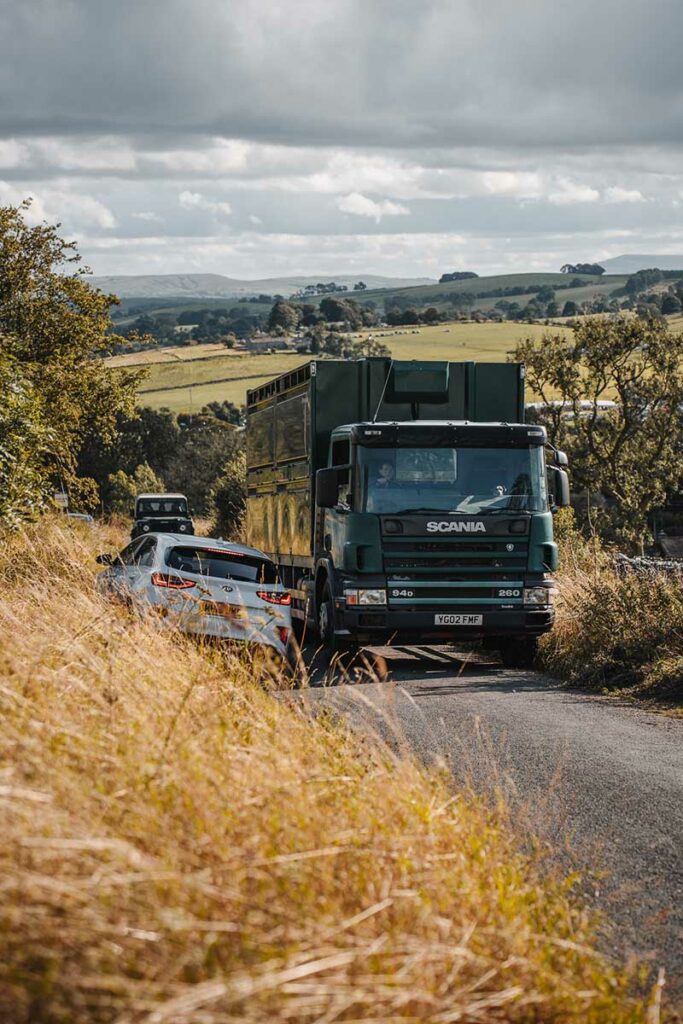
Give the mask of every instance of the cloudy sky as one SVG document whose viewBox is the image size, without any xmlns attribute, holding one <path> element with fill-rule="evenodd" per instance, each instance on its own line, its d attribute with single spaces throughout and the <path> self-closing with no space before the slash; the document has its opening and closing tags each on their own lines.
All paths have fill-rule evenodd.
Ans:
<svg viewBox="0 0 683 1024">
<path fill-rule="evenodd" d="M 500 270 L 555 269 L 566 260 L 601 259 L 624 252 L 683 253 L 683 2 L 672 0 L 316 0 L 0 0 L 0 204 L 33 196 L 32 218 L 61 221 L 64 233 L 76 239 L 94 273 L 215 272 L 245 278 L 297 273 L 376 273 L 433 276 L 450 269 Z"/>
</svg>

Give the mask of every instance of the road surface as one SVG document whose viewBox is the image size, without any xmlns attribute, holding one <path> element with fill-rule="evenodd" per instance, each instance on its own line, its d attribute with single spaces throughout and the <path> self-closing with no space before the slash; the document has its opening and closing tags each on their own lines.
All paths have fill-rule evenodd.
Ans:
<svg viewBox="0 0 683 1024">
<path fill-rule="evenodd" d="M 429 655 L 429 660 L 416 660 L 415 649 L 404 648 L 397 655 L 383 649 L 389 671 L 387 682 L 315 686 L 306 692 L 306 700 L 329 702 L 348 713 L 356 726 L 373 729 L 395 742 L 405 740 L 424 761 L 446 760 L 457 778 L 468 778 L 477 790 L 487 792 L 496 783 L 503 785 L 515 810 L 515 819 L 551 843 L 562 866 L 581 869 L 586 899 L 613 924 L 604 943 L 620 960 L 632 953 L 666 969 L 669 990 L 683 991 L 683 719 L 647 711 L 624 701 L 567 690 L 542 673 L 502 669 L 491 659 L 455 655 L 442 649 Z"/>
</svg>

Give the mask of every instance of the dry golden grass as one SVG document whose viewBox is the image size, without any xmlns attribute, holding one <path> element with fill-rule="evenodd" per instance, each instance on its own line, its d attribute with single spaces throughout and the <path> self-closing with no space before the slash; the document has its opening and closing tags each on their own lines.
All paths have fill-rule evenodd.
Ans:
<svg viewBox="0 0 683 1024">
<path fill-rule="evenodd" d="M 541 658 L 546 668 L 570 682 L 596 689 L 624 689 L 641 696 L 663 700 L 673 704 L 683 702 L 683 578 L 677 575 L 643 577 L 636 574 L 617 575 L 606 553 L 597 545 L 584 541 L 579 535 L 570 533 L 563 542 L 558 578 L 559 596 L 555 629 L 540 641 Z"/>
<path fill-rule="evenodd" d="M 279 699 L 255 683 L 246 664 L 223 660 L 105 603 L 93 593 L 93 554 L 117 538 L 46 519 L 21 535 L 4 539 L 0 560 L 0 769 L 2 925 L 0 932 L 0 1019 L 17 1024 L 284 1022 L 596 1022 L 657 1024 L 658 1009 L 630 999 L 624 979 L 595 952 L 593 927 L 572 901 L 570 882 L 547 876 L 539 854 L 520 853 L 502 805 L 491 810 L 469 793 L 452 791 L 450 780 L 353 733 L 324 715 L 314 719 L 297 696 Z"/>
</svg>

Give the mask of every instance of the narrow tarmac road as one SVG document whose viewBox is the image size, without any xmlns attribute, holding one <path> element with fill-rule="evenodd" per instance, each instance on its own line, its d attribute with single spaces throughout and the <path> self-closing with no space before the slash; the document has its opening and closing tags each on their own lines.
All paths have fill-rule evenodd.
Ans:
<svg viewBox="0 0 683 1024">
<path fill-rule="evenodd" d="M 386 682 L 335 685 L 308 689 L 306 700 L 328 702 L 348 714 L 356 726 L 372 729 L 395 742 L 406 742 L 424 761 L 446 760 L 457 779 L 467 779 L 483 793 L 501 784 L 515 810 L 516 821 L 551 843 L 563 868 L 581 870 L 585 896 L 613 925 L 604 944 L 621 959 L 634 954 L 666 969 L 669 990 L 683 991 L 683 719 L 644 710 L 624 701 L 567 690 L 542 673 L 505 670 L 493 662 L 441 649 L 418 661 L 416 649 L 382 650 L 390 672 Z"/>
</svg>

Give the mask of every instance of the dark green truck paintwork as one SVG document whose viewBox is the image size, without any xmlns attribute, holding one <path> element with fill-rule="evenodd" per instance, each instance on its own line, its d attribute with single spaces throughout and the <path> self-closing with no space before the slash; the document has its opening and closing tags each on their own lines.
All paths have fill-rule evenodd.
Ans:
<svg viewBox="0 0 683 1024">
<path fill-rule="evenodd" d="M 542 427 L 524 427 L 524 368 L 517 364 L 422 362 L 399 362 L 378 358 L 353 361 L 314 360 L 247 393 L 248 543 L 265 551 L 275 560 L 293 595 L 293 615 L 315 625 L 322 601 L 332 598 L 328 612 L 334 618 L 334 638 L 347 642 L 445 642 L 453 638 L 535 636 L 552 626 L 553 608 L 526 608 L 523 597 L 525 586 L 550 586 L 546 576 L 556 567 L 557 553 L 552 537 L 552 516 L 548 509 L 471 516 L 439 511 L 381 514 L 360 510 L 356 463 L 360 449 L 393 451 L 405 445 L 457 448 L 461 445 L 517 447 L 542 446 L 546 440 Z M 317 471 L 335 465 L 350 467 L 339 504 L 334 508 L 318 508 L 315 501 Z M 386 590 L 386 606 L 350 607 L 344 595 L 355 587 Z M 436 627 L 437 614 L 462 611 L 483 621 L 473 626 Z"/>
</svg>

